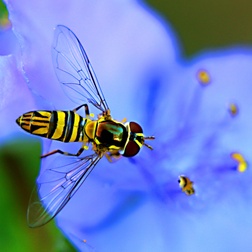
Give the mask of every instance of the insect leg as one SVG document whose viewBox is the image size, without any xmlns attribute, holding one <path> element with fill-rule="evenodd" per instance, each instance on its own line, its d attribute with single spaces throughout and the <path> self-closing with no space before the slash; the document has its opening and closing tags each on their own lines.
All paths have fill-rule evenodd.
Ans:
<svg viewBox="0 0 252 252">
<path fill-rule="evenodd" d="M 78 156 L 86 149 L 85 146 L 82 146 L 76 154 L 74 154 L 66 152 L 63 151 L 58 149 L 56 150 L 54 150 L 48 153 L 41 156 L 41 158 L 44 158 L 51 155 L 58 153 L 63 155 L 72 156 Z"/>
<path fill-rule="evenodd" d="M 86 116 L 89 116 L 90 115 L 88 105 L 87 104 L 83 104 L 77 107 L 78 108 L 73 109 L 73 112 L 75 112 L 80 109 L 80 108 L 85 107 L 85 112 Z"/>
<path fill-rule="evenodd" d="M 105 153 L 105 157 L 106 157 L 108 161 L 112 163 L 117 160 L 121 157 L 121 155 L 118 151 L 114 153 Z"/>
</svg>

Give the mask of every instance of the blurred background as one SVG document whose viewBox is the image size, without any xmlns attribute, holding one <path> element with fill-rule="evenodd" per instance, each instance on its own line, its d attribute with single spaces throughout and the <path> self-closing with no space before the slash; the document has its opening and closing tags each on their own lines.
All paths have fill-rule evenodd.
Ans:
<svg viewBox="0 0 252 252">
<path fill-rule="evenodd" d="M 31 229 L 27 227 L 26 220 L 26 212 L 30 194 L 34 185 L 37 174 L 39 170 L 41 146 L 39 140 L 33 137 L 22 139 L 22 135 L 17 137 L 15 141 L 0 144 L 0 182 L 1 188 L 0 192 L 1 198 L 0 206 L 1 216 L 0 243 L 2 251 L 75 251 L 68 242 L 60 233 L 52 222 L 44 227 L 37 229 Z M 251 14 L 252 2 L 244 0 L 238 1 L 220 0 L 216 1 L 198 0 L 185 1 L 177 0 L 150 0 L 145 2 L 156 12 L 160 14 L 161 19 L 168 21 L 172 24 L 174 30 L 179 40 L 182 51 L 184 57 L 190 58 L 204 50 L 233 46 L 234 45 L 252 45 L 252 16 Z M 8 19 L 8 13 L 2 1 L 0 0 L 0 31 L 2 34 L 12 27 Z"/>
</svg>

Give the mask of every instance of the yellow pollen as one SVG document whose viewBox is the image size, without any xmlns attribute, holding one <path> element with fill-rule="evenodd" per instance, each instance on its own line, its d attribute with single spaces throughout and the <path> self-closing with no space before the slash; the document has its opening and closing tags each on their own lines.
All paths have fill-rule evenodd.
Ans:
<svg viewBox="0 0 252 252">
<path fill-rule="evenodd" d="M 211 80 L 209 73 L 205 70 L 202 69 L 198 71 L 197 74 L 197 78 L 200 83 L 200 84 L 204 85 L 204 86 L 209 84 Z"/>
<path fill-rule="evenodd" d="M 235 103 L 231 103 L 229 106 L 229 112 L 231 115 L 232 116 L 236 116 L 238 113 L 238 107 Z"/>
<path fill-rule="evenodd" d="M 237 169 L 240 172 L 244 172 L 246 171 L 248 166 L 247 162 L 244 158 L 242 154 L 237 152 L 233 152 L 235 153 L 231 153 L 231 158 L 236 161 L 237 161 L 238 164 Z"/>
<path fill-rule="evenodd" d="M 123 118 L 121 122 L 124 123 L 126 123 L 127 119 L 125 118 Z"/>
</svg>

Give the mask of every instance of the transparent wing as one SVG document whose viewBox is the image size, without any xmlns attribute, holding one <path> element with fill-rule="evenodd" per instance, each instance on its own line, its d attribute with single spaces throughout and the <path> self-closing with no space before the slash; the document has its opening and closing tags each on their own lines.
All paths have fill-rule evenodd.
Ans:
<svg viewBox="0 0 252 252">
<path fill-rule="evenodd" d="M 68 163 L 63 162 L 63 164 L 58 161 L 62 159 L 61 155 L 57 155 L 57 160 L 53 160 L 53 164 L 57 163 L 57 166 L 46 170 L 40 175 L 38 179 L 37 184 L 32 193 L 31 196 L 27 213 L 27 219 L 29 227 L 37 227 L 41 226 L 45 224 L 55 217 L 64 207 L 73 196 L 99 161 L 102 158 L 96 154 L 92 154 L 87 156 L 83 158 L 68 158 Z"/>
<path fill-rule="evenodd" d="M 94 71 L 89 60 L 85 51 L 79 40 L 73 32 L 68 28 L 62 25 L 58 25 L 55 30 L 54 39 L 52 50 L 53 63 L 57 77 L 59 81 L 62 85 L 65 92 L 70 99 L 75 102 L 79 104 L 86 103 L 86 100 L 103 112 L 109 109 Z"/>
</svg>

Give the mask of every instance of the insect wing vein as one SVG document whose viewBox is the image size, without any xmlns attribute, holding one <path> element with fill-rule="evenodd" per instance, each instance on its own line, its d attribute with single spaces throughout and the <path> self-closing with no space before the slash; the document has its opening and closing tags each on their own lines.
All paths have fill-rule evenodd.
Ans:
<svg viewBox="0 0 252 252">
<path fill-rule="evenodd" d="M 53 44 L 52 51 L 53 62 L 56 74 L 58 79 L 62 85 L 65 92 L 71 100 L 78 103 L 82 103 L 86 100 L 91 103 L 97 108 L 103 112 L 109 109 L 109 108 L 105 99 L 94 71 L 89 60 L 85 51 L 79 40 L 76 36 L 70 29 L 64 26 L 60 25 L 56 27 Z"/>
<path fill-rule="evenodd" d="M 94 154 L 81 158 L 75 158 L 75 161 L 67 164 L 64 168 L 65 168 L 65 172 L 61 172 L 58 170 L 64 166 L 60 166 L 56 167 L 47 169 L 39 176 L 37 184 L 34 189 L 31 196 L 27 213 L 27 219 L 29 227 L 36 227 L 41 226 L 45 224 L 55 217 L 64 207 L 77 191 L 99 161 L 102 158 L 96 154 Z M 62 158 L 62 157 L 58 156 L 53 162 L 57 164 L 57 158 Z"/>
</svg>

